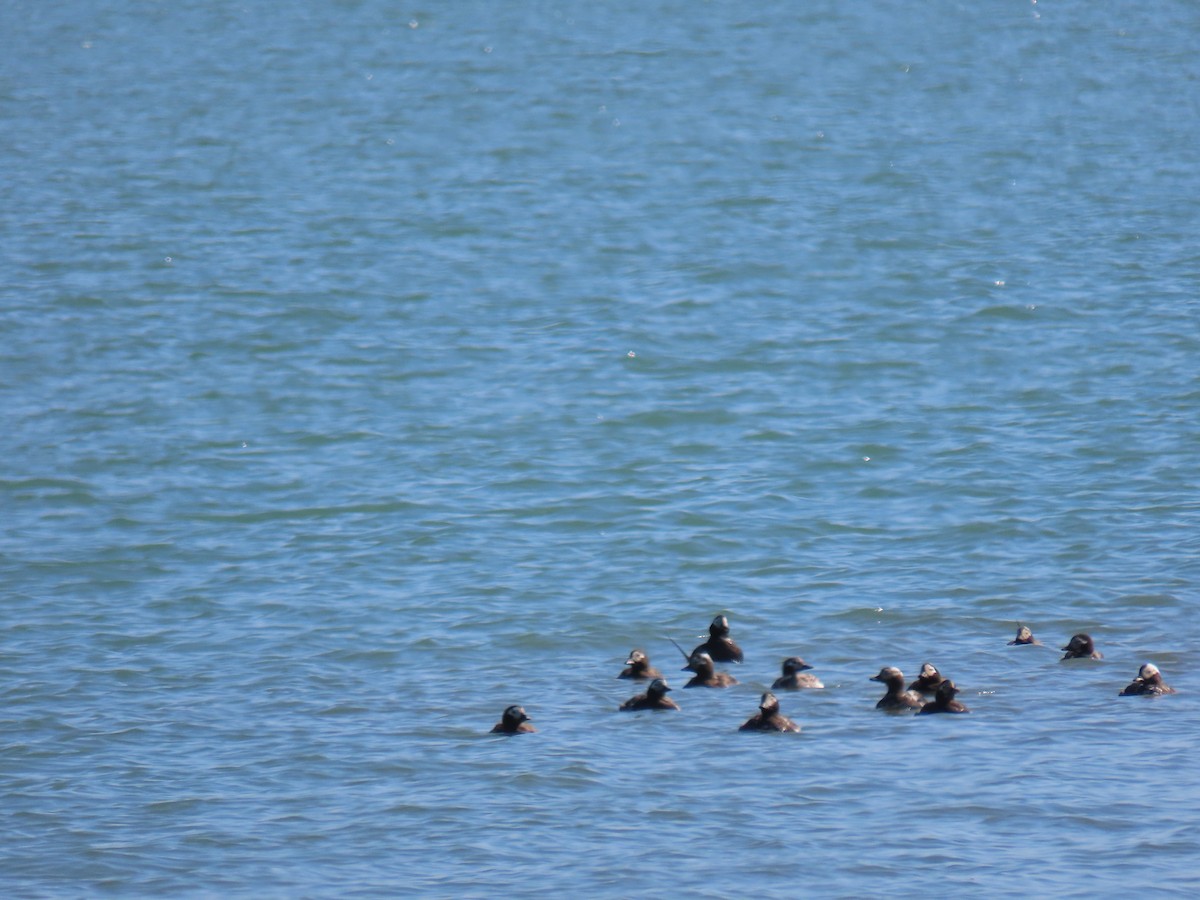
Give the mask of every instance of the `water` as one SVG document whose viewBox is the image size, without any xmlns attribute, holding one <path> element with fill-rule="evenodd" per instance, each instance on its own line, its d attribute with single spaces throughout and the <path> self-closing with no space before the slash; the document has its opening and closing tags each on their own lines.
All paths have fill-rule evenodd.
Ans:
<svg viewBox="0 0 1200 900">
<path fill-rule="evenodd" d="M 461 3 L 405 8 L 387 3 L 16 3 L 0 10 L 0 334 L 2 614 L 0 652 L 0 884 L 7 895 L 584 896 L 836 896 L 1193 894 L 1197 891 L 1198 583 L 1198 174 L 1200 27 L 1190 3 L 891 4 Z M 727 612 L 748 659 L 728 692 L 678 691 L 680 714 L 616 714 L 633 689 L 614 678 L 630 648 L 643 646 L 680 688 L 673 639 L 690 646 L 717 612 Z M 959 682 L 971 716 L 895 718 L 874 711 L 881 665 L 914 671 L 927 659 Z M 802 735 L 739 735 L 783 657 L 801 653 L 829 689 L 781 698 Z M 1147 659 L 1181 692 L 1160 700 L 1115 697 Z M 525 705 L 540 733 L 510 740 L 486 734 L 508 703 Z M 1060 664 L 1054 649 L 1079 630 L 1096 636 L 1104 661 Z M 1023 620 L 1050 648 L 1006 646 Z"/>
</svg>

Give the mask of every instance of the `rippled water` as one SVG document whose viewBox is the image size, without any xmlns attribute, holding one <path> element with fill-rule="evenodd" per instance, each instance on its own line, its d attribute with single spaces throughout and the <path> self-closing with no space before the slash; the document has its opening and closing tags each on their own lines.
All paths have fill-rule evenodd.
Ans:
<svg viewBox="0 0 1200 900">
<path fill-rule="evenodd" d="M 1200 256 L 1197 252 L 1200 26 L 1190 3 L 1011 3 L 458 3 L 406 8 L 387 3 L 16 3 L 0 9 L 0 336 L 0 510 L 0 886 L 10 895 L 543 896 L 696 896 L 1193 895 L 1199 888 L 1197 648 Z M 727 612 L 747 657 L 729 691 L 677 691 L 680 714 L 616 714 L 634 687 L 614 678 L 631 647 L 644 647 L 678 689 L 685 680 L 669 638 L 691 647 L 716 613 Z M 895 717 L 874 711 L 881 665 L 915 671 L 928 659 L 959 683 L 971 716 Z M 803 654 L 828 689 L 780 698 L 802 735 L 738 734 L 786 655 Z M 1158 700 L 1115 696 L 1150 659 L 1180 692 Z M 525 705 L 540 733 L 511 739 L 486 733 L 508 703 Z M 1078 630 L 1095 635 L 1104 661 L 1060 663 L 1056 649 Z M 1048 646 L 1007 647 L 1020 620 Z"/>
</svg>

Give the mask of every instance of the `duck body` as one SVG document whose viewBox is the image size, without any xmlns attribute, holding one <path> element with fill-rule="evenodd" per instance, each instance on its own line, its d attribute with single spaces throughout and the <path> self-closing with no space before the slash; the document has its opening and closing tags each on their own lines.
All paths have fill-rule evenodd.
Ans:
<svg viewBox="0 0 1200 900">
<path fill-rule="evenodd" d="M 905 689 L 905 680 L 902 672 L 897 667 L 885 667 L 876 675 L 868 679 L 886 684 L 888 690 L 884 697 L 877 702 L 876 709 L 897 712 L 901 712 L 920 709 L 926 702 L 916 693 Z"/>
<path fill-rule="evenodd" d="M 922 667 L 918 678 L 908 687 L 909 691 L 935 696 L 939 688 L 946 680 L 931 663 L 925 662 Z"/>
<path fill-rule="evenodd" d="M 1146 663 L 1140 667 L 1139 673 L 1132 683 L 1120 692 L 1118 696 L 1158 696 L 1176 693 L 1175 689 L 1165 684 L 1158 668 L 1153 663 Z"/>
<path fill-rule="evenodd" d="M 784 660 L 782 664 L 782 676 L 776 679 L 772 686 L 772 690 L 824 689 L 824 684 L 815 676 L 804 671 L 813 668 L 800 657 L 792 657 Z"/>
<path fill-rule="evenodd" d="M 951 680 L 943 680 L 938 689 L 934 700 L 926 704 L 919 710 L 917 714 L 950 713 L 968 713 L 969 709 L 962 703 L 954 698 L 960 692 Z"/>
<path fill-rule="evenodd" d="M 695 672 L 694 676 L 684 685 L 685 689 L 694 687 L 723 688 L 738 684 L 737 680 L 728 674 L 716 671 L 713 659 L 706 651 L 698 651 L 693 653 L 688 663 L 682 670 Z"/>
<path fill-rule="evenodd" d="M 1028 627 L 1023 625 L 1019 625 L 1014 639 L 1008 642 L 1008 646 L 1019 645 L 1041 645 L 1041 641 L 1036 638 Z"/>
<path fill-rule="evenodd" d="M 530 724 L 530 719 L 522 707 L 514 705 L 505 709 L 501 721 L 492 728 L 491 733 L 513 734 L 530 733 L 535 733 L 536 729 Z"/>
<path fill-rule="evenodd" d="M 799 733 L 802 729 L 795 722 L 781 713 L 778 700 L 772 693 L 768 692 L 762 695 L 759 707 L 759 712 L 753 716 L 740 726 L 739 731 L 761 731 Z"/>
<path fill-rule="evenodd" d="M 660 710 L 680 710 L 679 705 L 671 698 L 665 695 L 672 689 L 663 679 L 654 679 L 649 685 L 646 693 L 634 696 L 618 707 L 620 711 Z"/>
<path fill-rule="evenodd" d="M 621 671 L 617 677 L 636 680 L 652 680 L 656 678 L 661 678 L 661 673 L 651 665 L 649 658 L 641 649 L 634 649 L 629 655 L 625 663 L 626 668 Z"/>
<path fill-rule="evenodd" d="M 1095 647 L 1094 642 L 1089 634 L 1081 633 L 1073 636 L 1067 645 L 1061 648 L 1065 653 L 1061 660 L 1076 659 L 1091 659 L 1098 660 L 1103 658 L 1101 653 Z"/>
<path fill-rule="evenodd" d="M 727 617 L 723 615 L 717 615 L 709 626 L 709 638 L 702 644 L 697 646 L 693 651 L 693 655 L 698 652 L 706 652 L 716 662 L 733 662 L 742 663 L 744 658 L 743 651 L 730 637 L 730 629 Z"/>
</svg>

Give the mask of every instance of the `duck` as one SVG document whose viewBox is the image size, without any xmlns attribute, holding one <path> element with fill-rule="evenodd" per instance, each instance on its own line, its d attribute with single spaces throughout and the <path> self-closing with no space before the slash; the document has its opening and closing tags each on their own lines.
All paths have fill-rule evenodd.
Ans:
<svg viewBox="0 0 1200 900">
<path fill-rule="evenodd" d="M 1029 627 L 1023 625 L 1019 625 L 1014 639 L 1008 642 L 1008 646 L 1019 645 L 1041 645 L 1042 642 L 1035 637 Z"/>
<path fill-rule="evenodd" d="M 517 705 L 511 705 L 504 710 L 501 721 L 492 728 L 491 733 L 515 734 L 528 733 L 535 733 L 536 729 L 530 724 L 530 718 L 522 707 Z"/>
<path fill-rule="evenodd" d="M 737 680 L 728 674 L 716 671 L 712 657 L 706 652 L 702 650 L 696 650 L 681 671 L 691 671 L 696 674 L 684 685 L 684 689 L 697 687 L 722 688 L 738 684 Z"/>
<path fill-rule="evenodd" d="M 693 655 L 699 651 L 707 652 L 715 662 L 743 662 L 743 650 L 729 637 L 730 629 L 728 618 L 723 615 L 717 615 L 709 626 L 709 637 L 706 642 L 696 647 L 693 651 Z"/>
<path fill-rule="evenodd" d="M 782 665 L 782 676 L 773 683 L 772 690 L 824 689 L 824 685 L 815 675 L 805 674 L 804 670 L 812 669 L 801 657 L 791 657 L 783 660 Z"/>
<path fill-rule="evenodd" d="M 1087 633 L 1080 633 L 1073 636 L 1067 645 L 1061 648 L 1065 653 L 1061 660 L 1081 658 L 1098 660 L 1102 658 L 1102 654 L 1096 650 L 1093 639 Z"/>
<path fill-rule="evenodd" d="M 954 698 L 960 691 L 950 679 L 944 679 L 938 687 L 935 698 L 932 702 L 927 703 L 919 710 L 917 714 L 948 713 L 966 713 L 970 711 L 966 706 Z"/>
<path fill-rule="evenodd" d="M 753 716 L 740 726 L 739 731 L 764 731 L 797 733 L 801 731 L 800 726 L 780 712 L 778 699 L 770 691 L 762 694 L 759 706 L 759 712 Z"/>
<path fill-rule="evenodd" d="M 887 685 L 888 693 L 876 703 L 876 709 L 895 711 L 903 711 L 921 708 L 925 702 L 917 693 L 905 690 L 905 679 L 903 673 L 897 667 L 883 667 L 876 676 L 872 676 L 869 680 L 881 682 Z"/>
<path fill-rule="evenodd" d="M 672 690 L 665 680 L 658 678 L 649 683 L 646 694 L 636 695 L 628 700 L 619 707 L 619 711 L 658 710 L 680 710 L 679 705 L 672 699 L 665 695 Z"/>
<path fill-rule="evenodd" d="M 630 653 L 625 663 L 626 668 L 621 671 L 617 677 L 638 680 L 651 680 L 655 678 L 661 678 L 661 673 L 651 665 L 649 658 L 642 649 L 634 649 Z"/>
<path fill-rule="evenodd" d="M 919 676 L 913 683 L 909 685 L 908 690 L 927 695 L 936 694 L 940 686 L 945 680 L 936 667 L 927 662 L 922 665 Z"/>
<path fill-rule="evenodd" d="M 1165 684 L 1158 668 L 1153 663 L 1145 663 L 1140 668 L 1137 676 L 1132 683 L 1120 692 L 1118 696 L 1127 696 L 1140 695 L 1157 696 L 1176 693 L 1175 689 Z"/>
</svg>

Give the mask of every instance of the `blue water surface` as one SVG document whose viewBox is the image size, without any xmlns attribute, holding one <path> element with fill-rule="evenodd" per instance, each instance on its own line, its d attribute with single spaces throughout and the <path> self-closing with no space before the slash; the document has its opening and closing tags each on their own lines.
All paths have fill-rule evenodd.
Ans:
<svg viewBox="0 0 1200 900">
<path fill-rule="evenodd" d="M 817 896 L 1194 896 L 1200 888 L 1197 772 L 1200 550 L 1200 206 L 1200 20 L 1189 2 L 839 3 L 638 3 L 102 2 L 12 0 L 0 13 L 0 678 L 0 890 L 10 896 Z M 882 665 L 914 673 L 927 660 L 958 682 L 970 716 L 891 716 L 874 710 Z M 747 653 L 733 689 L 686 691 L 674 640 L 690 649 L 720 612 Z M 801 735 L 738 733 L 790 655 L 807 658 L 827 689 L 780 696 Z M 630 648 L 643 647 L 676 688 L 680 713 L 616 713 L 638 687 L 615 678 Z M 1158 699 L 1116 697 L 1147 660 L 1180 692 Z M 508 704 L 524 704 L 539 733 L 512 739 L 487 733 Z M 1088 631 L 1105 659 L 1061 663 L 1056 648 Z M 1006 646 L 1022 621 L 1045 646 Z"/>
</svg>

